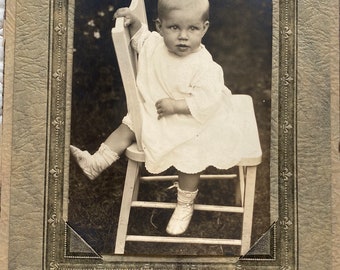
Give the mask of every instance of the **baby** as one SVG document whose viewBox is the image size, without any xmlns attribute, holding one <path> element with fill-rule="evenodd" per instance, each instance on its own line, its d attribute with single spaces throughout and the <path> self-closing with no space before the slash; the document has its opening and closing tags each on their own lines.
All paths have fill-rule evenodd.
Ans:
<svg viewBox="0 0 340 270">
<path fill-rule="evenodd" d="M 210 165 L 220 169 L 227 169 L 237 164 L 240 159 L 240 151 L 241 134 L 233 113 L 231 98 L 231 92 L 225 87 L 222 68 L 214 62 L 210 54 L 201 42 L 209 27 L 209 0 L 158 0 L 158 18 L 155 23 L 157 32 L 150 32 L 131 12 L 128 7 L 117 10 L 115 17 L 124 17 L 125 26 L 129 28 L 132 47 L 138 52 L 138 71 L 136 83 L 142 99 L 142 143 L 145 154 L 145 167 L 151 173 L 159 173 L 171 167 L 175 167 L 178 172 L 178 186 L 177 205 L 166 229 L 167 233 L 174 235 L 182 234 L 187 228 L 192 217 L 194 200 L 198 192 L 200 173 Z M 123 120 L 121 125 L 102 143 L 97 152 L 92 155 L 71 145 L 71 152 L 86 175 L 91 179 L 95 178 L 116 160 L 135 139 L 132 123 L 128 113 Z"/>
</svg>

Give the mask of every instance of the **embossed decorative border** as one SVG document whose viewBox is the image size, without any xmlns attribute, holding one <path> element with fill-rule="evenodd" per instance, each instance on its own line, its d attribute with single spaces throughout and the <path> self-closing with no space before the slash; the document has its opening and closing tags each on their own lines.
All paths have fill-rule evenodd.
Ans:
<svg viewBox="0 0 340 270">
<path fill-rule="evenodd" d="M 50 96 L 49 113 L 49 144 L 48 159 L 47 180 L 45 195 L 46 193 L 45 230 L 45 264 L 47 269 L 59 269 L 61 249 L 63 248 L 63 222 L 62 214 L 63 180 L 65 133 L 66 105 L 66 80 L 67 58 L 66 52 L 67 46 L 67 15 L 68 1 L 57 0 L 51 3 L 51 12 L 50 35 L 51 47 L 49 85 Z"/>
<path fill-rule="evenodd" d="M 240 258 L 211 258 L 210 261 L 203 258 L 190 258 L 183 260 L 179 263 L 175 258 L 155 258 L 151 259 L 133 257 L 129 258 L 116 256 L 114 261 L 107 261 L 99 257 L 92 258 L 72 256 L 66 256 L 65 237 L 65 222 L 63 218 L 64 167 L 66 136 L 67 70 L 68 64 L 67 53 L 68 31 L 72 31 L 72 26 L 68 24 L 68 10 L 70 2 L 66 0 L 51 0 L 50 47 L 50 65 L 49 88 L 50 101 L 48 114 L 49 118 L 49 134 L 46 185 L 46 198 L 45 207 L 44 262 L 45 268 L 50 270 L 61 269 L 187 269 L 259 269 L 272 269 L 289 270 L 297 268 L 297 226 L 296 183 L 297 179 L 296 170 L 296 57 L 296 16 L 297 0 L 279 0 L 279 68 L 278 72 L 279 80 L 278 98 L 279 110 L 279 140 L 278 144 L 279 176 L 278 183 L 279 191 L 279 219 L 276 224 L 275 237 L 275 259 Z"/>
<path fill-rule="evenodd" d="M 297 267 L 297 196 L 296 198 L 297 191 L 296 142 L 297 131 L 296 110 L 297 103 L 296 92 L 297 88 L 296 55 L 297 31 L 296 32 L 297 14 L 297 0 L 287 1 L 280 2 L 280 29 L 279 52 L 280 56 L 279 75 L 280 80 L 279 85 L 279 93 L 278 97 L 279 101 L 279 143 L 278 147 L 279 151 L 279 203 L 280 247 L 281 255 L 280 270 L 289 270 Z"/>
</svg>

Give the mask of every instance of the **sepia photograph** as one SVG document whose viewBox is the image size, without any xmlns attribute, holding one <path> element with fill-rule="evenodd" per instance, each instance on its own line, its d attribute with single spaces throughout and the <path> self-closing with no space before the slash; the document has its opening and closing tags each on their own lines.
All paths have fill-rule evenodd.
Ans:
<svg viewBox="0 0 340 270">
<path fill-rule="evenodd" d="M 339 3 L 286 0 L 61 0 L 6 0 L 3 27 L 4 63 L 0 147 L 0 270 L 50 269 L 100 269 L 104 270 L 157 269 L 219 269 L 223 270 L 272 269 L 288 270 L 299 269 L 337 269 L 338 256 L 339 172 Z"/>
<path fill-rule="evenodd" d="M 135 22 L 129 22 L 131 14 L 126 8 L 136 5 L 144 5 L 143 1 L 89 1 L 75 0 L 71 122 L 71 147 L 68 204 L 68 225 L 101 256 L 113 254 L 167 256 L 171 255 L 228 256 L 243 256 L 249 249 L 270 227 L 270 170 L 269 166 L 271 109 L 272 11 L 272 1 L 232 1 L 218 0 L 209 1 L 145 1 L 146 19 L 137 17 Z M 136 70 L 137 84 L 135 89 L 125 89 L 136 79 L 123 64 L 131 60 L 123 58 L 119 66 L 111 32 L 119 17 L 130 24 L 123 27 L 131 29 L 133 24 L 139 24 L 137 31 L 143 31 L 140 43 L 154 39 L 145 52 L 135 46 L 131 49 L 137 52 L 137 62 L 131 61 L 132 69 Z M 172 113 L 172 106 L 164 103 L 162 108 L 155 107 L 158 100 L 185 101 L 185 111 Z M 126 203 L 122 197 L 128 195 L 127 181 L 136 181 L 132 187 L 137 194 Z M 127 227 L 118 229 L 121 219 L 127 219 Z M 135 157 L 137 147 L 146 165 Z M 247 190 L 247 184 L 255 186 L 253 192 Z M 127 179 L 135 174 L 139 179 Z M 154 46 L 167 49 L 161 52 Z M 134 170 L 134 161 L 140 169 Z M 136 143 L 135 151 L 129 146 Z M 197 204 L 199 209 L 189 210 Z M 130 211 L 124 203 L 132 206 Z M 135 14 L 143 14 L 138 9 Z M 163 109 L 164 116 L 159 113 Z"/>
</svg>

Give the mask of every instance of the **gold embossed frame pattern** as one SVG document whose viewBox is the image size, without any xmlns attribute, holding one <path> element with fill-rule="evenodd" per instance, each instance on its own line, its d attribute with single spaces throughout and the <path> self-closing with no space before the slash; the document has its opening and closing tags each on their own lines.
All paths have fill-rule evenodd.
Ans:
<svg viewBox="0 0 340 270">
<path fill-rule="evenodd" d="M 70 51 L 73 31 L 72 29 L 74 2 L 65 0 L 57 0 L 52 2 L 50 30 L 51 36 L 49 87 L 50 99 L 48 117 L 49 132 L 46 191 L 44 247 L 44 262 L 46 269 L 191 269 L 259 269 L 276 269 L 285 270 L 296 269 L 297 248 L 296 177 L 296 63 L 295 59 L 296 41 L 296 0 L 280 0 L 278 4 L 279 10 L 278 26 L 279 48 L 278 61 L 278 102 L 278 177 L 277 182 L 279 198 L 278 207 L 278 219 L 267 232 L 265 245 L 270 249 L 262 254 L 250 253 L 240 258 L 236 257 L 144 257 L 116 255 L 107 261 L 99 255 L 87 244 L 79 245 L 77 241 L 77 233 L 67 225 L 67 211 L 65 205 L 67 199 L 68 155 L 68 125 L 69 89 L 71 77 L 70 63 L 72 59 Z M 260 245 L 263 240 L 259 239 L 255 246 Z"/>
</svg>

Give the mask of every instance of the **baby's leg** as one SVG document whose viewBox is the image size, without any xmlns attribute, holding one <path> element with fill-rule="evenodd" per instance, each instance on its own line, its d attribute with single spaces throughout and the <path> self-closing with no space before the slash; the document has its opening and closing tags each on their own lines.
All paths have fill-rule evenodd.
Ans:
<svg viewBox="0 0 340 270">
<path fill-rule="evenodd" d="M 180 189 L 187 191 L 196 191 L 198 187 L 200 176 L 200 174 L 188 174 L 180 172 L 178 172 L 178 177 L 179 185 Z"/>
<path fill-rule="evenodd" d="M 121 124 L 116 130 L 112 132 L 109 136 L 104 142 L 112 151 L 116 153 L 120 156 L 126 149 L 128 147 L 135 141 L 135 135 L 131 129 L 126 125 L 125 124 Z"/>
<path fill-rule="evenodd" d="M 198 174 L 191 174 L 179 173 L 179 184 L 177 198 L 177 204 L 173 214 L 168 224 L 166 229 L 167 233 L 173 235 L 177 235 L 181 234 L 185 232 L 190 222 L 193 213 L 194 207 L 194 200 L 198 192 L 198 186 L 200 175 Z"/>
<path fill-rule="evenodd" d="M 133 132 L 125 124 L 121 124 L 116 130 L 111 133 L 104 143 L 102 143 L 97 151 L 92 155 L 87 151 L 83 151 L 72 145 L 70 147 L 71 152 L 74 157 L 86 176 L 92 180 L 96 178 L 99 174 L 117 160 L 127 147 L 134 141 L 135 137 Z"/>
</svg>

